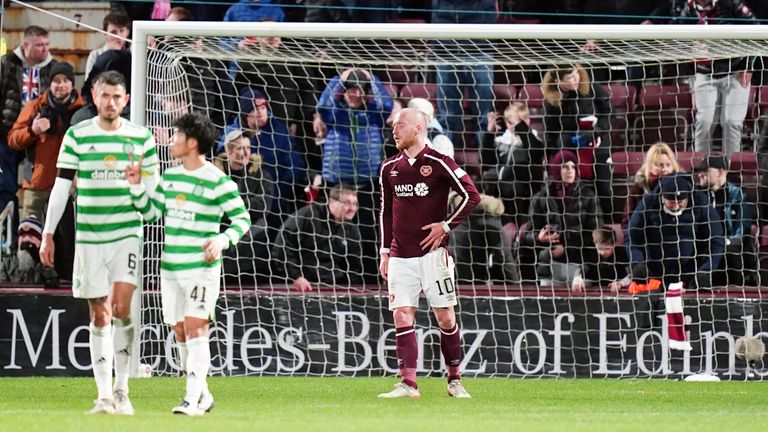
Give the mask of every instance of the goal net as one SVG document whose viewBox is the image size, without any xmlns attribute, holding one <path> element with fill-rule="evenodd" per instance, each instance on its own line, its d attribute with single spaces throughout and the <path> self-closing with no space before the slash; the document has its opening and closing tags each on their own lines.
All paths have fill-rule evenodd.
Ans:
<svg viewBox="0 0 768 432">
<path fill-rule="evenodd" d="M 153 129 L 164 164 L 171 164 L 168 149 L 173 119 L 188 111 L 204 111 L 220 130 L 222 140 L 212 159 L 237 180 L 255 223 L 241 244 L 226 253 L 222 291 L 213 332 L 215 374 L 384 375 L 397 373 L 394 332 L 385 283 L 378 277 L 378 164 L 396 151 L 391 128 L 392 114 L 418 97 L 427 100 L 442 131 L 430 127 L 429 138 L 469 173 L 484 196 L 480 206 L 451 236 L 451 250 L 456 259 L 459 321 L 465 349 L 464 372 L 471 376 L 590 377 L 677 377 L 703 372 L 734 380 L 764 372 L 761 355 L 739 356 L 735 348 L 763 335 L 765 303 L 757 281 L 756 194 L 759 181 L 756 152 L 768 97 L 762 85 L 761 59 L 768 54 L 761 26 L 508 26 L 280 24 L 262 23 L 136 22 L 135 26 L 131 117 Z M 740 187 L 750 204 L 720 212 L 721 222 L 697 220 L 674 236 L 635 230 L 645 218 L 631 220 L 640 201 L 662 213 L 656 178 L 673 170 L 689 174 L 688 183 L 718 183 L 713 155 L 728 156 L 727 187 Z M 178 374 L 173 337 L 161 323 L 158 264 L 162 240 L 160 226 L 147 231 L 141 360 L 161 373 Z M 443 374 L 438 327 L 423 298 L 416 324 L 420 349 L 419 374 Z M 656 274 L 650 255 L 669 252 L 671 242 L 695 256 L 674 271 L 687 286 L 681 297 L 669 296 L 670 274 Z M 338 182 L 355 186 L 359 205 L 353 222 L 336 224 L 326 209 L 339 203 L 328 192 Z M 665 278 L 660 289 L 630 285 L 627 238 L 642 251 L 648 279 Z M 707 192 L 692 193 L 689 204 L 697 214 L 710 215 Z M 642 166 L 647 152 L 658 142 L 665 142 L 672 153 L 657 154 L 647 170 Z M 241 169 L 235 144 L 243 135 L 253 160 Z M 706 272 L 707 263 L 728 260 L 728 271 Z M 711 177 L 692 172 L 706 160 L 714 172 Z M 293 281 L 305 277 L 312 290 L 298 290 Z M 354 87 L 363 89 L 362 103 L 354 101 Z M 688 342 L 690 352 L 669 348 Z"/>
</svg>

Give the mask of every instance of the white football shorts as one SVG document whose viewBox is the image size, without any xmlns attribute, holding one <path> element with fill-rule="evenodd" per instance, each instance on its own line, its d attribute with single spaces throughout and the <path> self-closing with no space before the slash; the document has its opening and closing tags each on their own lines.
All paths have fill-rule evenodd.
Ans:
<svg viewBox="0 0 768 432">
<path fill-rule="evenodd" d="M 204 319 L 213 319 L 215 315 L 215 308 L 220 292 L 220 284 L 221 266 L 207 269 L 196 278 L 176 279 L 168 278 L 166 273 L 161 269 L 161 296 L 163 315 L 163 319 L 166 324 L 174 325 L 179 322 L 183 322 L 185 317 L 190 317 Z"/>
<path fill-rule="evenodd" d="M 117 282 L 125 282 L 137 286 L 137 282 L 141 269 L 141 239 L 137 237 L 129 237 L 115 242 L 99 244 L 76 243 L 73 267 L 73 276 L 72 291 L 75 298 L 91 299 L 105 297 L 112 293 L 112 283 Z"/>
<path fill-rule="evenodd" d="M 393 310 L 400 307 L 418 307 L 419 293 L 423 291 L 430 306 L 434 308 L 441 308 L 457 305 L 455 286 L 455 270 L 454 260 L 444 248 L 439 248 L 420 257 L 406 258 L 390 257 L 388 268 L 388 283 L 389 309 Z"/>
</svg>

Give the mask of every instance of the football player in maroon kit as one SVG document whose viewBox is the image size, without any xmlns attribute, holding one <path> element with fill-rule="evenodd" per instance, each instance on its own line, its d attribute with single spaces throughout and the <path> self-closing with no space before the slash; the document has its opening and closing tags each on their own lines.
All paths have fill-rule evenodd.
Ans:
<svg viewBox="0 0 768 432">
<path fill-rule="evenodd" d="M 380 273 L 388 283 L 389 307 L 393 314 L 396 331 L 396 351 L 402 380 L 392 391 L 380 394 L 380 398 L 420 397 L 416 379 L 418 351 L 414 322 L 420 292 L 423 291 L 434 313 L 440 328 L 441 349 L 448 369 L 448 396 L 460 398 L 471 398 L 460 382 L 460 365 L 462 358 L 461 338 L 454 311 L 457 302 L 454 281 L 454 263 L 447 250 L 448 240 L 447 234 L 467 217 L 479 202 L 480 196 L 470 177 L 449 157 L 430 148 L 425 134 L 427 123 L 426 116 L 420 111 L 408 108 L 397 113 L 393 123 L 393 133 L 399 153 L 383 162 L 380 175 L 382 202 L 380 217 L 381 256 Z M 464 198 L 450 213 L 448 206 L 448 195 L 452 189 Z"/>
</svg>

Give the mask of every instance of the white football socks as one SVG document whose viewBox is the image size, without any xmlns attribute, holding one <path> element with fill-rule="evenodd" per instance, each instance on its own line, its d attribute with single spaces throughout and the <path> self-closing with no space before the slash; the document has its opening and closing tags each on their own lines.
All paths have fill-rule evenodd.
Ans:
<svg viewBox="0 0 768 432">
<path fill-rule="evenodd" d="M 178 349 L 179 355 L 179 362 L 178 366 L 181 371 L 186 371 L 186 367 L 188 359 L 189 351 L 187 347 L 186 343 L 177 342 Z M 202 395 L 207 395 L 210 393 L 208 388 L 207 381 L 203 382 Z"/>
<path fill-rule="evenodd" d="M 97 385 L 98 393 L 98 399 L 113 399 L 112 378 L 112 372 L 114 356 L 112 329 L 111 323 L 104 327 L 96 327 L 92 322 L 89 327 L 90 331 L 89 341 L 90 351 L 94 377 Z"/>
<path fill-rule="evenodd" d="M 204 388 L 206 387 L 206 380 L 211 362 L 211 357 L 208 336 L 187 340 L 186 344 L 188 351 L 187 363 L 186 368 L 187 374 L 186 393 L 185 400 L 191 404 L 196 404 L 199 400 Z"/>
<path fill-rule="evenodd" d="M 131 358 L 134 340 L 134 327 L 129 318 L 125 319 L 114 318 L 113 321 L 114 332 L 113 336 L 114 350 L 115 355 L 114 359 L 115 365 L 115 390 L 124 390 L 127 395 L 128 389 L 129 367 Z"/>
</svg>

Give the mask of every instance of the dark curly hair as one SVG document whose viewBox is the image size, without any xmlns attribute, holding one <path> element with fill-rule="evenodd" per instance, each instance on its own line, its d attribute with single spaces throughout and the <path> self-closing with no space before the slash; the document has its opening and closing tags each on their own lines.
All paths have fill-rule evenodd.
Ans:
<svg viewBox="0 0 768 432">
<path fill-rule="evenodd" d="M 215 126 L 208 117 L 198 112 L 192 112 L 182 116 L 175 121 L 173 126 L 180 132 L 184 134 L 187 138 L 195 138 L 198 143 L 198 150 L 199 154 L 206 155 L 210 153 L 212 148 L 218 139 L 218 132 Z"/>
</svg>

